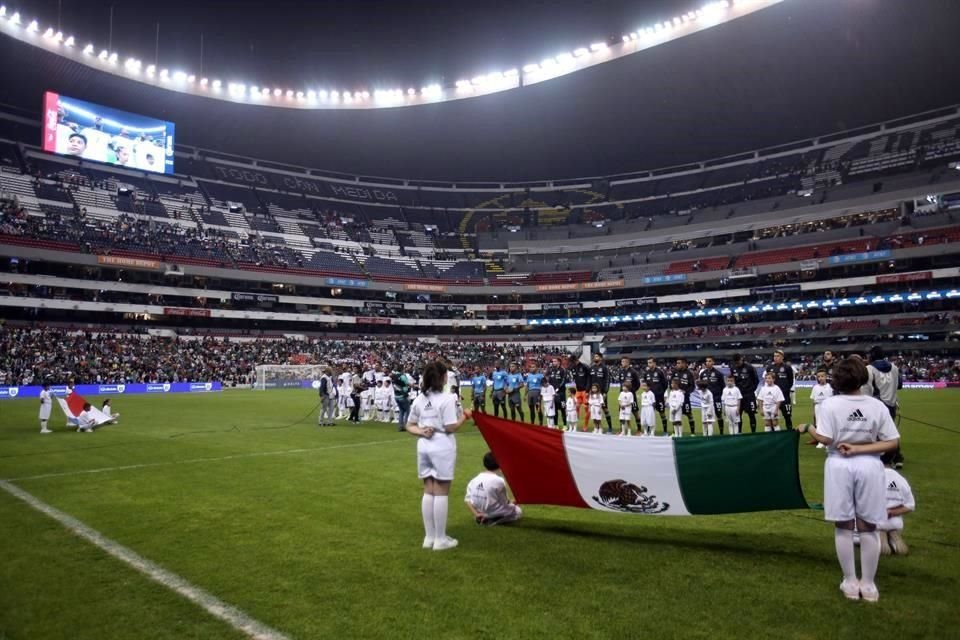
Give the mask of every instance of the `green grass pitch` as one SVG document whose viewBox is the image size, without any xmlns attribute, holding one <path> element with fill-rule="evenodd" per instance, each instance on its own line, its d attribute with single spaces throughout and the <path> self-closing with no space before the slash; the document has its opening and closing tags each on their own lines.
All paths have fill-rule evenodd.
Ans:
<svg viewBox="0 0 960 640">
<path fill-rule="evenodd" d="M 122 423 L 90 435 L 67 432 L 55 408 L 52 436 L 39 435 L 35 399 L 0 402 L 0 476 L 264 623 L 295 638 L 811 638 L 907 638 L 956 637 L 960 616 L 960 538 L 953 526 L 960 518 L 960 435 L 903 420 L 905 474 L 914 486 L 919 511 L 906 518 L 911 556 L 882 558 L 878 580 L 882 595 L 879 605 L 846 602 L 841 595 L 831 529 L 817 510 L 665 519 L 531 505 L 518 525 L 486 528 L 475 525 L 461 501 L 467 480 L 478 471 L 485 444 L 471 424 L 459 438 L 458 474 L 452 493 L 449 532 L 460 540 L 460 548 L 442 553 L 421 550 L 420 486 L 415 476 L 414 439 L 385 424 L 317 428 L 315 415 L 292 427 L 317 401 L 308 391 L 234 391 L 217 394 L 116 397 Z M 214 639 L 243 637 L 225 623 L 110 556 L 7 493 L 0 490 L 0 639 Z M 959 391 L 914 391 L 901 394 L 904 414 L 958 430 Z M 822 450 L 800 447 L 802 483 L 811 503 L 822 500 Z M 807 401 L 797 410 L 799 423 L 810 419 Z M 730 486 L 729 491 L 751 491 L 751 486 Z"/>
</svg>

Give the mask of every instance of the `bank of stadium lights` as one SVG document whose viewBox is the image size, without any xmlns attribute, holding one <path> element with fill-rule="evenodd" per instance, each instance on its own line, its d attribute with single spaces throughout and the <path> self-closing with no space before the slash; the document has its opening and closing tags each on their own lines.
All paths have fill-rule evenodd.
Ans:
<svg viewBox="0 0 960 640">
<path fill-rule="evenodd" d="M 774 303 L 768 302 L 756 302 L 718 307 L 699 307 L 677 311 L 652 312 L 606 316 L 596 316 L 572 318 L 536 318 L 527 320 L 527 324 L 533 326 L 599 324 L 614 324 L 630 322 L 712 317 L 761 313 L 777 311 L 801 311 L 820 308 L 830 310 L 844 307 L 867 306 L 889 303 L 912 302 L 960 298 L 960 290 L 951 290 L 914 292 L 907 294 L 877 294 L 870 296 L 846 297 L 804 301 Z"/>
<path fill-rule="evenodd" d="M 634 44 L 656 44 L 658 40 L 674 36 L 671 31 L 702 19 L 711 24 L 723 20 L 725 9 L 753 4 L 759 7 L 782 0 L 717 0 L 706 4 L 700 8 L 625 34 L 621 37 L 622 45 L 608 41 L 599 41 L 524 66 L 477 76 L 455 82 L 457 94 L 480 95 L 521 86 L 520 76 L 524 76 L 526 81 L 534 82 L 549 79 L 603 61 L 611 55 L 618 56 L 634 51 Z M 446 99 L 445 88 L 437 84 L 426 85 L 420 88 L 378 89 L 371 93 L 365 90 L 354 91 L 273 89 L 250 87 L 237 83 L 222 85 L 219 81 L 202 78 L 197 89 L 220 94 L 223 87 L 230 99 L 263 101 L 280 105 L 295 101 L 301 104 L 365 104 L 372 98 L 377 107 Z M 183 70 L 171 75 L 161 71 L 158 78 L 154 64 L 145 68 L 148 81 L 183 87 L 195 85 L 197 78 Z M 49 26 L 43 34 L 44 40 L 54 45 L 64 44 L 68 48 L 74 46 L 76 40 Z M 5 5 L 0 5 L 0 18 L 6 18 L 8 26 L 17 27 L 21 22 L 20 12 L 10 13 Z M 96 57 L 103 65 L 118 66 L 119 53 L 103 50 Z M 139 76 L 143 65 L 135 58 L 128 58 L 122 66 L 129 75 Z M 30 34 L 38 33 L 41 25 L 33 19 L 25 30 Z M 82 50 L 83 56 L 92 57 L 97 53 L 91 42 Z"/>
</svg>

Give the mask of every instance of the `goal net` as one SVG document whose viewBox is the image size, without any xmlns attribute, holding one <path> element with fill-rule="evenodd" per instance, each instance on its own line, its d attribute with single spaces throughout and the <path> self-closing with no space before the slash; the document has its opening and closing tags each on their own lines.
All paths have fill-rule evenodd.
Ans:
<svg viewBox="0 0 960 640">
<path fill-rule="evenodd" d="M 319 380 L 325 367 L 324 365 L 282 365 L 270 364 L 255 366 L 256 380 L 253 388 L 259 390 L 285 388 L 301 388 L 303 381 L 313 382 Z"/>
</svg>

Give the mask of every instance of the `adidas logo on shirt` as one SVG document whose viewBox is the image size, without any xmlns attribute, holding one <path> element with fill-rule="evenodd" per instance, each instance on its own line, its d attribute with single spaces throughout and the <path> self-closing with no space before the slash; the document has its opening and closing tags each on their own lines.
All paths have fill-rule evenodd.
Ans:
<svg viewBox="0 0 960 640">
<path fill-rule="evenodd" d="M 851 413 L 848 417 L 848 422 L 866 422 L 867 418 L 863 414 L 860 409 L 856 409 L 855 411 Z"/>
</svg>

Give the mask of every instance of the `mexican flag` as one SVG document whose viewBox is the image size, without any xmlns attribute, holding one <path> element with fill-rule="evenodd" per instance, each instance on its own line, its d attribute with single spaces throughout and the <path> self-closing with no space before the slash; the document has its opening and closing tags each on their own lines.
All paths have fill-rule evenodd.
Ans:
<svg viewBox="0 0 960 640">
<path fill-rule="evenodd" d="M 700 515 L 808 508 L 798 479 L 798 432 L 790 431 L 707 437 L 623 437 L 557 430 L 505 420 L 476 412 L 473 419 L 497 459 L 518 503 L 554 505 L 596 509 L 611 512 L 665 515 Z"/>
</svg>

